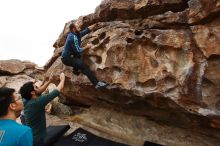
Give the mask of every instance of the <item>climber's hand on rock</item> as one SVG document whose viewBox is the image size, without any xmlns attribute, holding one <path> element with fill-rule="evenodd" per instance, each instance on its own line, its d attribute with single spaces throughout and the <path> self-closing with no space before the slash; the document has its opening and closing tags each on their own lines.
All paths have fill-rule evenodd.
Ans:
<svg viewBox="0 0 220 146">
<path fill-rule="evenodd" d="M 96 23 L 97 24 L 90 25 L 88 28 L 92 31 L 94 31 L 98 29 L 98 24 Z"/>
<path fill-rule="evenodd" d="M 66 74 L 62 73 L 60 75 L 60 81 L 64 81 L 65 79 L 65 75 Z"/>
<path fill-rule="evenodd" d="M 31 82 L 33 82 L 34 85 L 37 81 L 36 80 L 36 79 L 32 79 Z"/>
<path fill-rule="evenodd" d="M 65 79 L 65 75 L 66 74 L 62 73 L 60 75 L 60 82 L 57 87 L 57 90 L 60 91 L 64 88 Z"/>
<path fill-rule="evenodd" d="M 50 83 L 55 79 L 55 76 L 51 74 L 48 80 Z"/>
<path fill-rule="evenodd" d="M 107 24 L 103 22 L 99 22 L 101 23 L 97 23 L 96 26 L 96 30 L 99 29 L 100 29 L 107 26 Z"/>
<path fill-rule="evenodd" d="M 88 49 L 92 48 L 93 45 L 91 44 L 87 44 L 84 48 L 85 50 L 89 50 Z"/>
<path fill-rule="evenodd" d="M 43 82 L 45 82 L 49 80 L 49 76 L 45 76 L 43 80 Z"/>
</svg>

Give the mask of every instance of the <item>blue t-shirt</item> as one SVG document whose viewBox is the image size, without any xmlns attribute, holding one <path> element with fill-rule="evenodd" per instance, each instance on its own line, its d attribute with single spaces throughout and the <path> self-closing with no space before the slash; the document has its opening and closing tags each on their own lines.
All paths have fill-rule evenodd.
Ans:
<svg viewBox="0 0 220 146">
<path fill-rule="evenodd" d="M 0 120 L 0 146 L 33 146 L 33 140 L 32 131 L 29 127 L 18 124 L 16 121 L 12 120 Z"/>
</svg>

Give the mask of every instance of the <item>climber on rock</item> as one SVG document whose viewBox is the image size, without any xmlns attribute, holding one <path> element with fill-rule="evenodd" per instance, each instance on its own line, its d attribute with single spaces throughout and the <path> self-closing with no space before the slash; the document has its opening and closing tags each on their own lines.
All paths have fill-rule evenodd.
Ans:
<svg viewBox="0 0 220 146">
<path fill-rule="evenodd" d="M 95 88 L 99 89 L 101 88 L 105 88 L 109 85 L 106 82 L 102 81 L 98 81 L 97 79 L 90 69 L 83 61 L 81 58 L 81 55 L 84 50 L 91 48 L 91 45 L 88 45 L 83 48 L 81 48 L 81 38 L 85 35 L 93 31 L 98 27 L 96 26 L 98 25 L 94 24 L 85 29 L 81 31 L 77 25 L 73 23 L 72 22 L 69 26 L 70 33 L 68 34 L 61 57 L 63 64 L 73 67 L 73 73 L 77 75 L 81 74 L 80 73 L 79 70 L 89 78 L 89 79 L 95 87 Z"/>
</svg>

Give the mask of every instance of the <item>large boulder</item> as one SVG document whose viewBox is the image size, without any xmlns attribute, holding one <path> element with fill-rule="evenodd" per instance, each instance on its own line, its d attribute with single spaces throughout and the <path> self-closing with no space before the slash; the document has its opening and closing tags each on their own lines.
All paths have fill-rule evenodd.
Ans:
<svg viewBox="0 0 220 146">
<path fill-rule="evenodd" d="M 26 69 L 32 69 L 32 71 L 35 67 L 37 65 L 31 62 L 25 61 L 23 62 L 19 60 L 11 59 L 13 60 L 1 60 L 0 63 L 0 75 L 13 75 L 21 73 Z"/>
<path fill-rule="evenodd" d="M 7 81 L 7 77 L 5 76 L 0 76 L 0 88 L 5 86 L 5 85 Z"/>
<path fill-rule="evenodd" d="M 5 73 L 10 74 L 17 74 L 23 72 L 26 67 L 21 61 L 17 60 L 2 60 L 4 61 L 0 61 L 0 73 L 3 74 L 7 74 Z"/>
<path fill-rule="evenodd" d="M 29 61 L 22 61 L 13 59 L 11 60 L 0 60 L 0 87 L 8 87 L 16 89 L 18 91 L 19 89 L 25 82 L 33 80 L 33 78 L 40 80 L 42 80 L 44 71 L 39 68 L 38 68 L 36 64 Z"/>
<path fill-rule="evenodd" d="M 185 0 L 185 3 L 187 3 L 187 5 L 185 5 L 185 9 L 179 11 L 173 12 L 175 11 L 167 11 L 167 12 L 163 14 L 159 14 L 151 17 L 149 18 L 169 25 L 173 25 L 177 24 L 176 26 L 182 25 L 183 26 L 193 25 L 200 24 L 208 23 L 210 21 L 218 17 L 220 10 L 220 4 L 218 0 L 209 0 L 211 1 L 203 0 L 187 0 L 189 1 Z"/>
<path fill-rule="evenodd" d="M 7 77 L 7 80 L 5 85 L 3 86 L 13 88 L 17 91 L 19 91 L 20 87 L 25 83 L 29 81 L 31 81 L 34 79 L 28 76 L 23 74 L 24 75 L 16 75 L 11 77 Z"/>
<path fill-rule="evenodd" d="M 187 7 L 187 3 L 186 0 L 168 0 L 164 1 L 160 0 L 153 0 L 152 3 L 149 3 L 145 0 L 136 0 L 138 1 L 130 0 L 122 0 L 118 1 L 114 0 L 103 0 L 101 4 L 97 7 L 94 13 L 86 16 L 79 17 L 79 19 L 68 22 L 65 24 L 63 32 L 62 32 L 57 40 L 54 44 L 53 46 L 56 48 L 62 47 L 64 45 L 67 34 L 69 32 L 68 27 L 70 23 L 75 22 L 83 28 L 84 28 L 89 25 L 99 22 L 108 22 L 118 20 L 126 20 L 126 19 L 130 20 L 148 18 L 146 17 L 150 16 L 163 13 L 169 11 L 180 11 Z"/>
<path fill-rule="evenodd" d="M 97 23 L 101 26 L 98 30 L 84 37 L 82 43 L 82 47 L 89 43 L 94 46 L 83 54 L 83 59 L 90 67 L 94 72 L 98 79 L 107 81 L 111 85 L 106 89 L 102 90 L 98 90 L 94 88 L 86 76 L 82 74 L 77 76 L 72 73 L 72 68 L 63 65 L 60 59 L 60 55 L 64 45 L 66 36 L 69 32 L 68 27 L 72 20 L 66 24 L 62 33 L 54 44 L 55 52 L 53 56 L 46 66 L 48 76 L 52 73 L 58 77 L 61 72 L 65 72 L 67 77 L 64 90 L 62 92 L 64 101 L 69 104 L 73 104 L 95 106 L 99 104 L 109 105 L 114 108 L 123 110 L 133 115 L 146 116 L 158 121 L 163 122 L 177 126 L 188 128 L 198 129 L 202 128 L 208 130 L 210 135 L 214 135 L 220 138 L 219 132 L 220 124 L 219 92 L 220 82 L 218 75 L 220 73 L 219 66 L 220 61 L 219 34 L 220 29 L 219 12 L 219 1 L 215 0 L 183 0 L 161 1 L 154 0 L 150 3 L 140 0 L 137 1 L 127 0 L 116 1 L 112 0 L 105 0 L 97 8 L 95 13 L 81 17 L 73 22 L 79 23 L 83 28 L 93 23 Z"/>
<path fill-rule="evenodd" d="M 90 131 L 102 137 L 123 143 L 133 146 L 143 146 L 145 141 L 149 141 L 155 143 L 167 146 L 219 146 L 219 140 L 215 138 L 210 138 L 209 136 L 203 135 L 195 131 L 190 131 L 186 129 L 174 127 L 171 125 L 166 125 L 162 123 L 158 123 L 140 116 L 135 116 L 119 111 L 117 111 L 111 108 L 101 108 L 98 106 L 93 107 L 79 115 L 69 118 L 73 120 L 71 121 L 76 121 L 81 124 L 91 128 L 95 129 L 97 131 Z"/>
</svg>

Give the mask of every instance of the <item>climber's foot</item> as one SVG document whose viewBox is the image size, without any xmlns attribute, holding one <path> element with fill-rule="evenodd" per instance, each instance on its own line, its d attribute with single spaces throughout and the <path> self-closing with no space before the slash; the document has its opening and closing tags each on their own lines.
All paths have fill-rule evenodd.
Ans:
<svg viewBox="0 0 220 146">
<path fill-rule="evenodd" d="M 73 70 L 73 74 L 77 75 L 77 77 L 80 73 L 80 71 L 78 70 Z"/>
<path fill-rule="evenodd" d="M 95 88 L 98 89 L 105 89 L 109 84 L 103 81 L 99 81 L 96 85 Z"/>
</svg>

